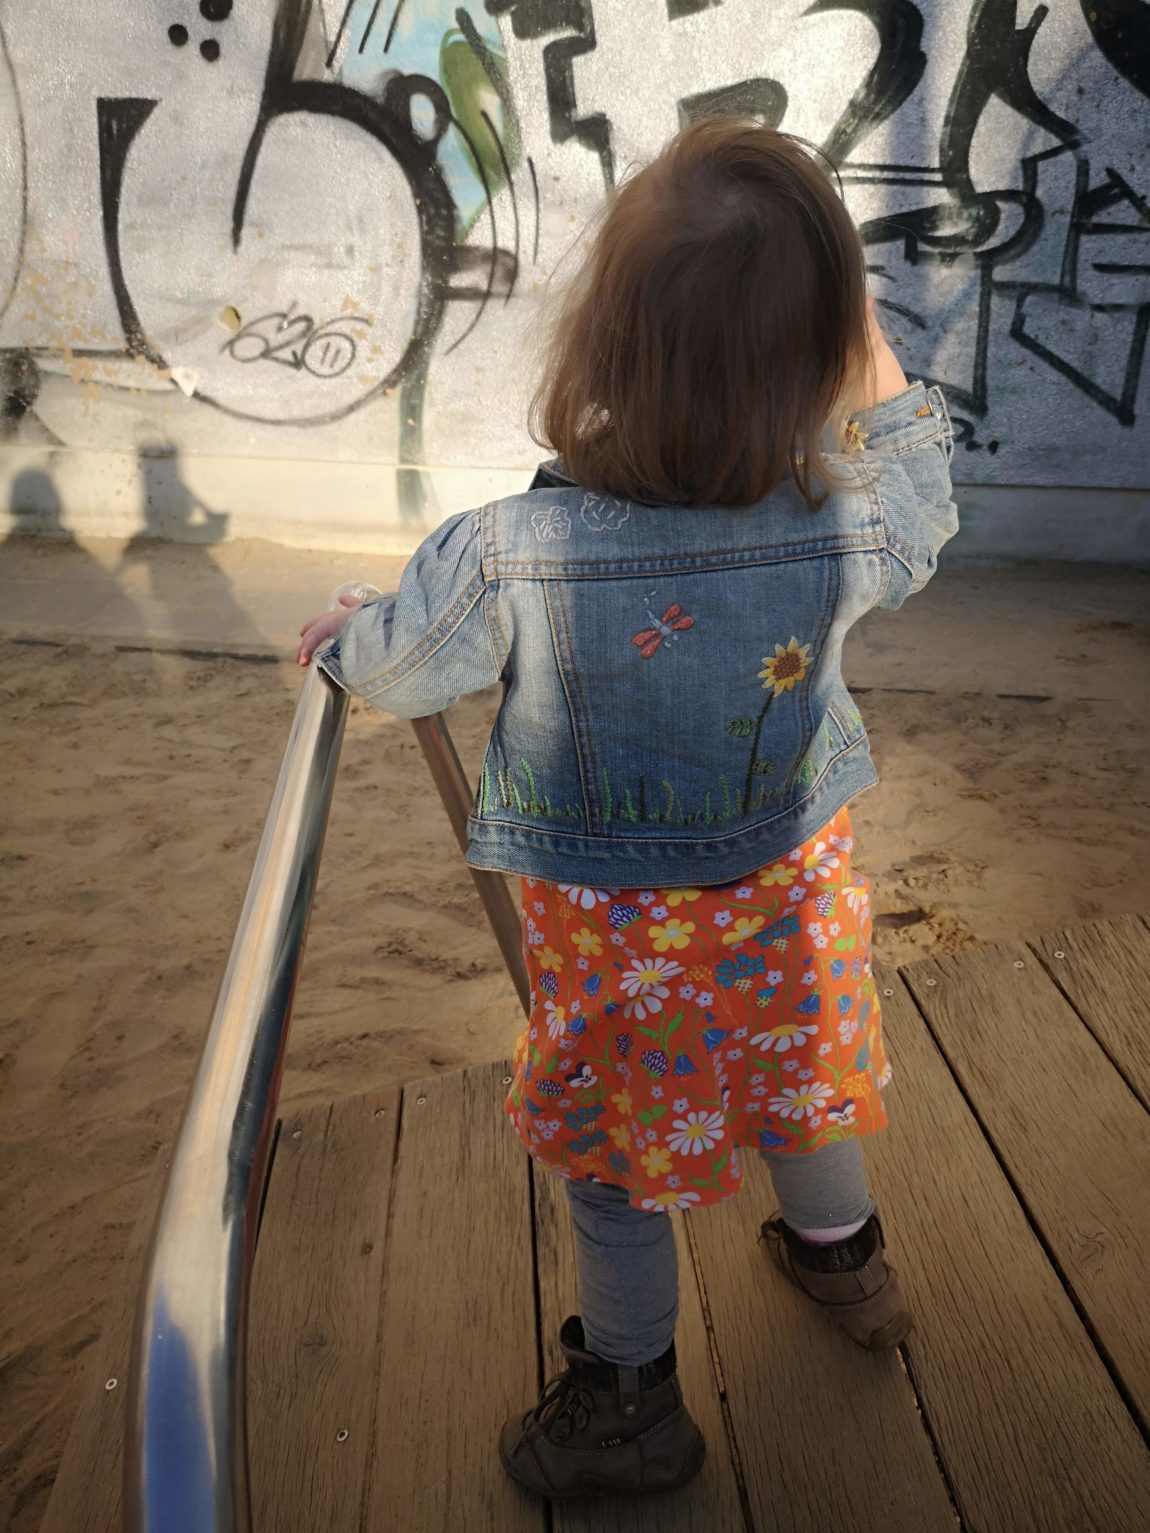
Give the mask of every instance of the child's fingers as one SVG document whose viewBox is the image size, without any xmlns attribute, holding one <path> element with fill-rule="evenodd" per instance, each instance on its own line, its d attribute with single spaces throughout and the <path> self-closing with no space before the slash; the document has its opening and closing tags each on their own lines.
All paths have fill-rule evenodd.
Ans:
<svg viewBox="0 0 1150 1533">
<path fill-rule="evenodd" d="M 340 604 L 344 607 L 350 609 L 357 608 L 363 604 L 364 598 L 357 596 L 348 594 L 344 594 L 339 597 Z"/>
</svg>

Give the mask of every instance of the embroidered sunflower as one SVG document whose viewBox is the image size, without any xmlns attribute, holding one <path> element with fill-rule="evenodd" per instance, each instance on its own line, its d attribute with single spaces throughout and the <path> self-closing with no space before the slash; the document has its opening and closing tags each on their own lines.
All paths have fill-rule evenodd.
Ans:
<svg viewBox="0 0 1150 1533">
<path fill-rule="evenodd" d="M 799 645 L 797 638 L 792 637 L 786 648 L 776 643 L 774 656 L 763 658 L 764 669 L 757 674 L 763 682 L 764 689 L 773 688 L 773 696 L 777 698 L 784 692 L 790 690 L 805 677 L 812 660 L 810 643 Z"/>
</svg>

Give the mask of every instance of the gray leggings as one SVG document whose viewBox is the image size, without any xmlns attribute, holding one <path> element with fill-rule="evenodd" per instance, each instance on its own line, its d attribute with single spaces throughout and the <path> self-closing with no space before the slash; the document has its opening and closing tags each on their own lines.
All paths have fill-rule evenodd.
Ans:
<svg viewBox="0 0 1150 1533">
<path fill-rule="evenodd" d="M 581 1312 L 587 1349 L 618 1365 L 636 1366 L 660 1356 L 673 1340 L 678 1310 L 677 1255 L 670 1215 L 633 1208 L 622 1188 L 582 1181 L 566 1182 L 575 1238 Z M 875 1209 L 865 1181 L 861 1140 L 854 1137 L 806 1154 L 759 1152 L 768 1167 L 782 1216 L 790 1226 L 814 1230 L 848 1225 L 868 1217 Z"/>
</svg>

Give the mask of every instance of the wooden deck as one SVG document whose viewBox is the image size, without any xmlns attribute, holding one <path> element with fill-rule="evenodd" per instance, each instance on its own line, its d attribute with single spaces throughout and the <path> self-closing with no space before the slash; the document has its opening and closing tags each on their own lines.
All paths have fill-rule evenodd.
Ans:
<svg viewBox="0 0 1150 1533">
<path fill-rule="evenodd" d="M 252 1307 L 250 1415 L 257 1533 L 688 1533 L 980 1530 L 984 1533 L 1145 1533 L 1150 1526 L 1150 1122 L 1150 923 L 1135 915 L 879 974 L 895 1074 L 891 1131 L 869 1154 L 892 1255 L 914 1300 L 918 1327 L 898 1355 L 862 1354 L 769 1271 L 756 1231 L 773 1206 L 765 1171 L 748 1153 L 745 1189 L 722 1207 L 676 1219 L 683 1282 L 679 1346 L 684 1390 L 710 1446 L 705 1471 L 685 1493 L 641 1503 L 546 1508 L 505 1479 L 493 1444 L 504 1416 L 533 1402 L 542 1376 L 557 1371 L 557 1325 L 576 1306 L 572 1248 L 562 1187 L 532 1169 L 499 1112 L 506 1067 L 498 1062 L 283 1118 L 260 1239 Z M 119 1533 L 119 1448 L 130 1295 L 101 1341 L 43 1527 L 51 1533 Z"/>
</svg>

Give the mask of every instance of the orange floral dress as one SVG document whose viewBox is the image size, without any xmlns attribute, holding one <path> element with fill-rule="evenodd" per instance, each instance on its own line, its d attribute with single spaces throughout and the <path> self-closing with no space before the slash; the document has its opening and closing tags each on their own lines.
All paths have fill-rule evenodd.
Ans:
<svg viewBox="0 0 1150 1533">
<path fill-rule="evenodd" d="M 524 946 L 532 990 L 530 1023 L 518 1042 L 506 1110 L 530 1155 L 555 1174 L 623 1186 L 634 1206 L 649 1210 L 687 1209 L 720 1201 L 737 1190 L 742 1178 L 737 1150 L 743 1146 L 800 1154 L 887 1126 L 881 1091 L 890 1078 L 871 966 L 870 886 L 851 866 L 852 835 L 846 808 L 823 830 L 785 857 L 732 884 L 707 888 L 605 889 L 522 879 Z"/>
</svg>

